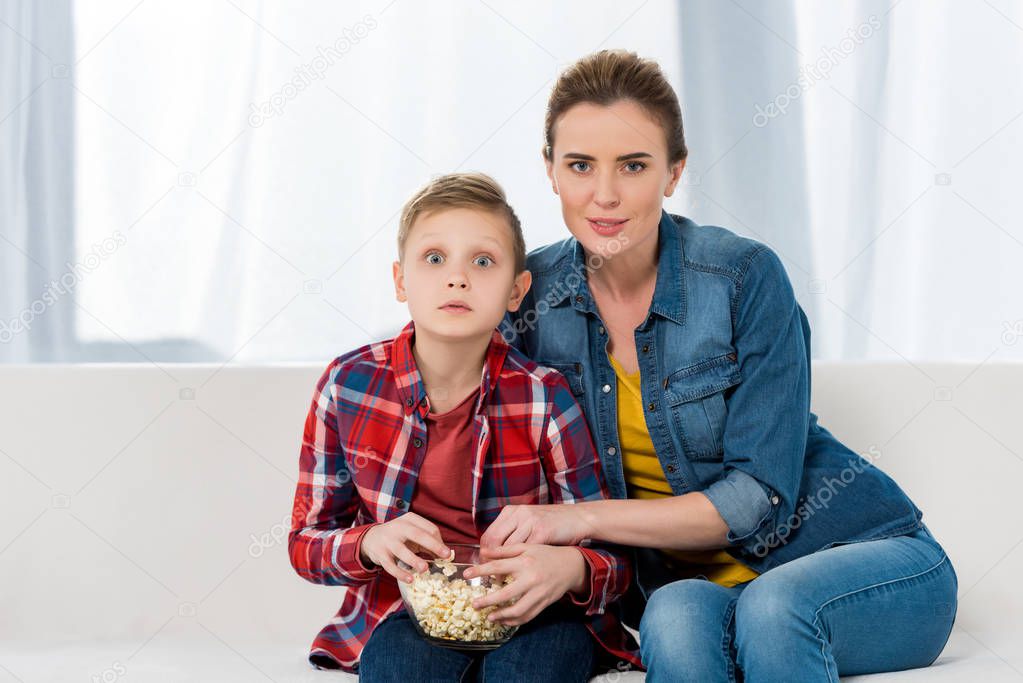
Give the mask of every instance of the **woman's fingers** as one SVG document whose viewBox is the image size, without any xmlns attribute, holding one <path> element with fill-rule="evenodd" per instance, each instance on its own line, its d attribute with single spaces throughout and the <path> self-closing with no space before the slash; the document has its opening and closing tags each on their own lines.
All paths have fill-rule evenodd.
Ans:
<svg viewBox="0 0 1023 683">
<path fill-rule="evenodd" d="M 531 538 L 533 530 L 533 526 L 530 522 L 529 523 L 521 524 L 505 539 L 503 546 L 510 546 L 514 544 L 519 544 L 524 543 Z"/>
<path fill-rule="evenodd" d="M 514 506 L 506 506 L 499 514 L 495 520 L 482 535 L 480 542 L 481 547 L 487 548 L 500 546 L 504 544 L 505 540 L 516 527 L 512 519 L 514 512 Z"/>
<path fill-rule="evenodd" d="M 516 557 L 522 554 L 527 550 L 528 546 L 522 542 L 517 544 L 508 544 L 492 548 L 481 549 L 481 555 L 490 560 L 503 559 Z"/>
</svg>

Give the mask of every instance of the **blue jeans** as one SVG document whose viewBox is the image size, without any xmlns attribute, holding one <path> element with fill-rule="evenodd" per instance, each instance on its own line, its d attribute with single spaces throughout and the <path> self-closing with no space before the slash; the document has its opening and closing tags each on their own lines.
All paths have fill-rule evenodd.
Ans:
<svg viewBox="0 0 1023 683">
<path fill-rule="evenodd" d="M 670 681 L 731 682 L 802 681 L 838 681 L 840 676 L 902 670 L 928 666 L 938 657 L 947 642 L 957 611 L 957 577 L 948 557 L 926 527 L 913 533 L 892 538 L 841 545 L 807 555 L 770 570 L 744 584 L 726 588 L 703 579 L 686 579 L 664 585 L 651 594 L 640 623 L 642 660 L 648 669 L 647 683 Z"/>
<path fill-rule="evenodd" d="M 391 615 L 378 625 L 362 651 L 359 668 L 360 681 L 406 683 L 417 681 L 432 682 L 486 681 L 487 683 L 505 681 L 568 683 L 574 681 L 585 683 L 591 676 L 598 646 L 586 627 L 579 610 L 555 603 L 520 628 L 509 642 L 490 652 L 470 652 L 444 648 L 430 644 L 418 635 L 407 611 L 401 610 Z"/>
</svg>

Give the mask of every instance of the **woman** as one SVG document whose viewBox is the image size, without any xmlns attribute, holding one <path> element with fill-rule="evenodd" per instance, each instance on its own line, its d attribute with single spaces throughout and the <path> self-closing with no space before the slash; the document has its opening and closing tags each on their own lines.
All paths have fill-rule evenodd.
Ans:
<svg viewBox="0 0 1023 683">
<path fill-rule="evenodd" d="M 548 175 L 572 237 L 529 254 L 533 285 L 518 314 L 505 320 L 504 335 L 537 362 L 561 370 L 583 405 L 614 500 L 566 506 L 508 506 L 482 538 L 492 559 L 481 571 L 493 570 L 523 542 L 573 544 L 589 538 L 636 547 L 635 608 L 648 680 L 747 681 L 837 681 L 839 676 L 928 666 L 944 648 L 956 614 L 957 577 L 943 549 L 921 521 L 922 513 L 892 479 L 838 441 L 810 411 L 809 326 L 778 256 L 763 243 L 662 211 L 682 175 L 687 153 L 678 99 L 656 64 L 621 51 L 604 51 L 584 58 L 561 74 L 548 103 L 544 154 Z"/>
</svg>

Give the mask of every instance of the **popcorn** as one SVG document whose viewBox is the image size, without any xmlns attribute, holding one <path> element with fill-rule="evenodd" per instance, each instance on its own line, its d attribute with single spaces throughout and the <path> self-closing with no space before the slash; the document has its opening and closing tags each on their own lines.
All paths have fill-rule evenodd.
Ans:
<svg viewBox="0 0 1023 683">
<path fill-rule="evenodd" d="M 415 574 L 408 590 L 407 598 L 423 631 L 432 637 L 467 642 L 503 640 L 511 636 L 517 628 L 492 622 L 486 618 L 499 606 L 489 606 L 479 610 L 472 607 L 473 600 L 498 590 L 511 583 L 513 577 L 503 578 L 493 577 L 490 586 L 473 585 L 462 578 L 451 578 L 458 571 L 452 562 L 454 553 L 450 559 L 437 559 L 434 564 L 441 570 L 439 574 L 426 572 Z"/>
</svg>

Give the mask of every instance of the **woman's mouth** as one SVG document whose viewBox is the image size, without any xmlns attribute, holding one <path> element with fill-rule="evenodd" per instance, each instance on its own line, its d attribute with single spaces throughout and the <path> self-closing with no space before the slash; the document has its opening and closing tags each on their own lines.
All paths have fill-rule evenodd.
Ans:
<svg viewBox="0 0 1023 683">
<path fill-rule="evenodd" d="M 601 217 L 588 217 L 586 219 L 594 231 L 603 236 L 614 235 L 622 230 L 628 219 Z"/>
</svg>

